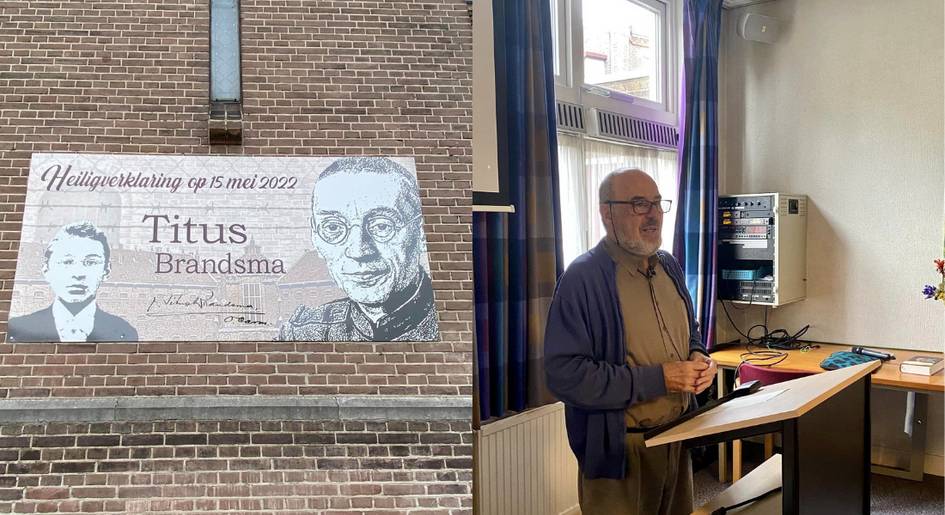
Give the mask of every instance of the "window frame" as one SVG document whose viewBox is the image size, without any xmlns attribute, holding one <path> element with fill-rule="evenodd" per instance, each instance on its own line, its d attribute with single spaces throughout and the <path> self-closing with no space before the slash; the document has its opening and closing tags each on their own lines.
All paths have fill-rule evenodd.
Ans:
<svg viewBox="0 0 945 515">
<path fill-rule="evenodd" d="M 211 104 L 242 104 L 243 97 L 242 36 L 242 19 L 241 0 L 234 0 L 236 15 L 236 31 L 235 35 L 236 41 L 237 71 L 237 98 L 222 97 L 218 98 L 214 95 L 213 59 L 221 50 L 214 44 L 213 37 L 214 0 L 210 0 L 209 5 L 209 11 L 210 21 L 208 35 L 208 94 Z"/>
<path fill-rule="evenodd" d="M 264 308 L 263 285 L 259 282 L 245 282 L 241 284 L 241 302 L 245 305 L 252 305 L 253 307 L 251 314 L 247 315 L 247 319 L 254 321 L 262 321 L 262 316 L 260 313 L 264 313 Z"/>
<path fill-rule="evenodd" d="M 658 50 L 659 68 L 662 80 L 659 85 L 661 101 L 657 102 L 583 83 L 584 71 L 584 32 L 582 12 L 583 1 L 596 0 L 548 0 L 557 10 L 557 26 L 554 34 L 559 50 L 557 65 L 560 73 L 555 76 L 555 93 L 559 100 L 580 105 L 587 109 L 593 108 L 630 116 L 636 118 L 678 127 L 681 45 L 682 11 L 680 0 L 625 0 L 662 14 Z"/>
<path fill-rule="evenodd" d="M 585 134 L 570 131 L 558 130 L 559 134 L 563 134 L 575 138 L 578 144 L 575 148 L 579 154 L 581 163 L 580 175 L 583 179 L 584 190 L 577 193 L 576 209 L 583 214 L 577 215 L 579 219 L 585 215 L 589 216 L 587 220 L 579 220 L 585 224 L 580 227 L 577 236 L 582 252 L 593 248 L 597 241 L 592 238 L 600 221 L 595 212 L 597 193 L 597 184 L 590 181 L 593 174 L 589 169 L 589 156 L 588 143 L 595 143 L 622 147 L 642 149 L 659 153 L 666 153 L 675 155 L 674 169 L 678 169 L 680 157 L 679 151 L 648 145 L 617 141 L 605 138 L 590 137 Z M 675 240 L 675 236 L 672 229 L 679 214 L 679 206 L 676 199 L 676 191 L 660 189 L 664 197 L 674 201 L 671 211 L 664 215 L 663 228 L 663 243 L 659 248 L 671 253 Z M 646 167 L 642 167 L 652 178 L 660 183 L 659 171 Z M 562 175 L 562 182 L 572 182 L 568 172 L 562 168 L 558 170 Z M 557 208 L 562 209 L 567 195 L 562 190 Z M 559 144 L 559 166 L 566 166 Z M 568 250 L 565 248 L 565 267 L 572 261 L 568 258 Z M 659 154 L 643 159 L 659 159 Z M 674 175 L 676 179 L 674 186 L 678 189 L 678 176 Z M 566 232 L 561 236 L 567 236 Z"/>
<path fill-rule="evenodd" d="M 553 56 L 555 63 L 558 69 L 558 73 L 554 74 L 556 93 L 559 87 L 567 88 L 570 87 L 570 77 L 572 76 L 570 68 L 571 59 L 570 57 L 572 44 L 567 36 L 569 32 L 570 22 L 570 2 L 567 0 L 548 0 L 552 8 L 552 22 L 557 22 L 553 28 L 552 45 L 557 45 L 559 52 Z"/>
</svg>

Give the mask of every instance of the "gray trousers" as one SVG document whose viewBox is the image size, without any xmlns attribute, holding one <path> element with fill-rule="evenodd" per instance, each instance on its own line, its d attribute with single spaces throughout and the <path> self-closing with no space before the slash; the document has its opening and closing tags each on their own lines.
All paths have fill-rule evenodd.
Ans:
<svg viewBox="0 0 945 515">
<path fill-rule="evenodd" d="M 643 434 L 629 432 L 626 436 L 627 454 L 625 479 L 586 479 L 579 471 L 578 486 L 579 499 L 582 515 L 690 515 L 693 509 L 692 467 L 689 452 L 678 443 L 648 448 L 643 445 Z"/>
</svg>

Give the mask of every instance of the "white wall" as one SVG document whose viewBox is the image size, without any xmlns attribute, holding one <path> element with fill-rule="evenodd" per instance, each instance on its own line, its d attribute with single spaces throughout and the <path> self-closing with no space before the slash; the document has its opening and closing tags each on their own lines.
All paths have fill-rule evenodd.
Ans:
<svg viewBox="0 0 945 515">
<path fill-rule="evenodd" d="M 746 41 L 735 35 L 734 24 L 743 9 L 728 11 L 723 43 L 725 110 L 721 166 L 725 192 L 734 193 L 776 190 L 809 195 L 808 246 L 808 300 L 772 311 L 774 323 L 792 330 L 811 323 L 810 339 L 902 348 L 942 350 L 945 329 L 942 305 L 924 299 L 918 291 L 934 279 L 933 257 L 941 256 L 943 241 L 943 44 L 943 9 L 942 0 L 779 0 L 747 8 L 773 16 L 783 21 L 781 39 L 771 45 Z"/>
<path fill-rule="evenodd" d="M 492 2 L 481 1 L 473 3 L 473 163 L 473 190 L 481 192 L 498 192 L 500 189 L 497 158 L 497 128 L 493 21 Z"/>
<path fill-rule="evenodd" d="M 807 300 L 771 311 L 770 327 L 794 331 L 809 323 L 808 339 L 869 346 L 942 351 L 945 344 L 945 312 L 942 305 L 922 298 L 921 286 L 936 279 L 932 259 L 943 253 L 943 227 L 945 80 L 943 80 L 943 0 L 780 0 L 724 12 L 720 68 L 720 180 L 722 193 L 777 191 L 809 195 Z M 746 41 L 736 36 L 735 25 L 740 14 L 750 10 L 782 20 L 780 40 L 771 45 Z M 940 475 L 943 450 L 942 395 L 931 397 L 928 454 Z M 879 395 L 873 412 L 890 413 L 888 420 L 875 420 L 877 436 L 901 426 L 901 400 L 894 396 Z M 754 307 L 738 321 L 744 328 L 760 321 L 761 311 Z M 725 320 L 719 322 L 721 342 L 734 336 Z"/>
</svg>

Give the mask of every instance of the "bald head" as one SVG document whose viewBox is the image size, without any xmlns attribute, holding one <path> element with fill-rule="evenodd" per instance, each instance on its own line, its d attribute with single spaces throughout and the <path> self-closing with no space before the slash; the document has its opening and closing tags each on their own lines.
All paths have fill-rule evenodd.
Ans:
<svg viewBox="0 0 945 515">
<path fill-rule="evenodd" d="M 599 187 L 599 204 L 611 200 L 628 200 L 635 196 L 642 196 L 649 197 L 651 192 L 656 191 L 656 195 L 660 195 L 655 181 L 647 174 L 640 169 L 632 168 L 622 168 L 609 173 L 602 181 Z M 629 191 L 630 195 L 623 195 Z"/>
<path fill-rule="evenodd" d="M 617 169 L 602 180 L 599 190 L 600 215 L 608 237 L 630 253 L 642 256 L 650 256 L 660 247 L 663 214 L 660 208 L 652 208 L 646 214 L 636 214 L 630 202 L 643 203 L 646 210 L 646 202 L 657 203 L 662 199 L 656 183 L 650 176 L 641 170 L 633 168 Z M 608 204 L 609 201 L 619 202 L 614 204 Z"/>
</svg>

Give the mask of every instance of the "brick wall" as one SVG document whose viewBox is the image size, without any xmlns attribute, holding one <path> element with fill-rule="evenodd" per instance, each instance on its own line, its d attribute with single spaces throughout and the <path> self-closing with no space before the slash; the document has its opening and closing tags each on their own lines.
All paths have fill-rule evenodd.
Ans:
<svg viewBox="0 0 945 515">
<path fill-rule="evenodd" d="M 133 153 L 304 155 L 406 155 L 416 159 L 442 342 L 431 344 L 251 343 L 0 344 L 0 402 L 13 403 L 38 398 L 108 398 L 171 397 L 185 409 L 191 396 L 389 395 L 428 398 L 471 395 L 472 288 L 471 265 L 471 14 L 464 0 L 392 2 L 242 0 L 243 146 L 208 146 L 209 1 L 126 2 L 45 2 L 0 0 L 0 337 L 5 336 L 30 154 L 47 151 Z M 32 495 L 55 496 L 49 501 L 65 511 L 122 506 L 121 483 L 109 486 L 109 477 L 138 478 L 159 452 L 185 453 L 210 446 L 211 429 L 201 429 L 209 443 L 204 447 L 180 444 L 170 437 L 137 457 L 136 472 L 115 470 L 114 476 L 99 466 L 133 450 L 122 443 L 106 450 L 105 462 L 88 457 L 99 448 L 86 438 L 68 451 L 35 447 L 61 428 L 53 424 L 10 425 L 0 420 L 3 434 L 29 433 L 29 440 L 8 440 L 0 455 L 0 504 L 27 512 Z M 135 504 L 135 511 L 186 511 L 204 508 L 195 497 L 212 496 L 211 509 L 267 509 L 265 503 L 289 499 L 254 485 L 222 495 L 240 458 L 220 455 L 222 449 L 240 453 L 282 448 L 282 452 L 299 452 L 317 478 L 299 483 L 306 506 L 298 510 L 342 508 L 354 511 L 424 509 L 464 512 L 469 480 L 458 460 L 444 478 L 444 487 L 407 488 L 417 503 L 402 507 L 386 497 L 397 492 L 395 486 L 363 487 L 372 505 L 330 505 L 348 494 L 318 464 L 318 444 L 307 447 L 294 439 L 301 432 L 294 427 L 275 434 L 294 443 L 275 447 L 253 444 L 217 448 L 208 460 L 226 460 L 226 467 L 201 484 L 216 494 L 175 494 L 177 486 L 161 486 L 153 504 Z M 345 466 L 346 474 L 368 484 L 388 476 L 403 484 L 436 472 L 411 469 L 380 436 L 404 429 L 364 429 L 378 436 L 378 445 L 325 444 L 322 452 L 387 452 L 403 472 L 382 472 L 354 453 Z M 58 472 L 65 462 L 97 461 L 95 471 L 72 476 Z M 123 429 L 90 422 L 69 430 L 120 434 Z M 432 425 L 408 425 L 407 433 L 438 434 Z M 86 499 L 97 488 L 108 488 L 108 501 Z M 272 459 L 260 474 L 286 474 Z M 418 461 L 425 451 L 420 439 L 409 451 Z M 466 429 L 450 425 L 449 434 L 464 436 Z M 66 485 L 66 481 L 103 481 L 107 483 Z M 442 492 L 445 504 L 428 505 Z"/>
<path fill-rule="evenodd" d="M 244 117 L 244 144 L 240 147 L 207 147 L 208 11 L 206 2 L 110 3 L 104 9 L 85 2 L 0 2 L 0 311 L 8 312 L 30 155 L 40 151 L 176 153 L 242 152 L 248 154 L 365 154 L 412 155 L 416 157 L 434 289 L 440 318 L 442 343 L 320 346 L 312 351 L 346 355 L 334 372 L 323 376 L 341 392 L 363 393 L 367 377 L 376 385 L 414 385 L 433 377 L 428 393 L 470 393 L 471 291 L 471 146 L 471 21 L 468 8 L 462 0 L 442 0 L 438 3 L 388 2 L 242 2 Z M 118 351 L 129 358 L 89 356 L 113 353 L 109 345 L 69 346 L 78 356 L 56 356 L 42 346 L 14 346 L 3 355 L 0 366 L 75 364 L 68 387 L 33 392 L 28 395 L 69 395 L 69 386 L 83 389 L 72 395 L 86 395 L 110 382 L 126 387 L 125 373 L 102 366 L 108 358 L 119 364 L 208 362 L 208 347 L 200 345 L 191 357 L 188 345 L 142 345 Z M 227 347 L 251 363 L 279 362 L 288 350 L 239 344 Z M 35 388 L 19 381 L 4 383 L 2 392 L 15 397 L 17 388 Z M 174 376 L 205 376 L 178 366 Z M 140 368 L 128 376 L 165 376 Z M 258 382 L 255 372 L 235 373 Z"/>
<path fill-rule="evenodd" d="M 126 344 L 0 344 L 0 398 L 153 395 L 332 395 L 357 394 L 402 395 L 468 395 L 470 387 L 470 359 L 467 353 L 452 351 L 465 344 L 457 342 L 426 344 L 388 344 L 289 342 L 167 342 Z"/>
<path fill-rule="evenodd" d="M 348 513 L 362 510 L 381 513 L 452 511 L 469 506 L 468 490 L 471 472 L 471 446 L 468 422 L 434 422 L 418 421 L 364 422 L 360 421 L 192 422 L 156 422 L 12 424 L 0 428 L 0 513 L 68 512 L 167 513 L 197 512 L 206 513 Z"/>
</svg>

